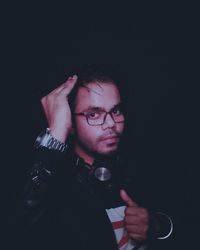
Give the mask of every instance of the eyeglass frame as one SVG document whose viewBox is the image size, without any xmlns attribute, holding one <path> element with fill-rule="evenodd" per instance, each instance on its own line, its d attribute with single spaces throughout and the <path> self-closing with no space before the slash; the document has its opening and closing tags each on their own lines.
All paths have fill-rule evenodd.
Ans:
<svg viewBox="0 0 200 250">
<path fill-rule="evenodd" d="M 109 111 L 108 112 L 104 110 L 101 110 L 102 114 L 103 112 L 104 114 L 103 122 L 99 124 L 90 124 L 88 120 L 90 118 L 87 116 L 87 112 L 83 112 L 77 113 L 75 112 L 72 114 L 76 115 L 83 116 L 85 117 L 87 122 L 89 126 L 100 126 L 104 124 L 108 114 L 109 114 L 114 122 L 115 123 L 123 123 L 125 121 L 125 116 L 124 119 L 124 120 L 119 122 L 116 122 L 114 117 L 113 116 L 112 111 L 113 113 L 113 111 L 117 106 L 121 105 L 121 103 L 119 104 L 114 107 Z M 124 117 L 124 113 L 122 111 L 122 114 Z"/>
</svg>

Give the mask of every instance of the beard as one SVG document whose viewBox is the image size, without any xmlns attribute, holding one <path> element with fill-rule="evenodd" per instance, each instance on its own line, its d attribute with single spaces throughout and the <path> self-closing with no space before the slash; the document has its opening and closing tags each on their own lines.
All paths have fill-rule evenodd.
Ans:
<svg viewBox="0 0 200 250">
<path fill-rule="evenodd" d="M 79 145 L 80 148 L 87 154 L 95 158 L 100 157 L 107 157 L 112 156 L 117 153 L 120 141 L 120 139 L 122 135 L 123 134 L 113 129 L 111 129 L 101 134 L 103 135 L 98 136 L 94 141 L 84 137 L 79 138 L 81 137 L 76 136 L 75 143 Z M 113 139 L 108 139 L 106 138 L 115 138 Z"/>
</svg>

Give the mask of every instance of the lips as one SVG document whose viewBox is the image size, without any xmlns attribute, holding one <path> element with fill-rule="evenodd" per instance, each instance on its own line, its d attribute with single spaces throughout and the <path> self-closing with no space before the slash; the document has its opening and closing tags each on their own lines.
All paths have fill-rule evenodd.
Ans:
<svg viewBox="0 0 200 250">
<path fill-rule="evenodd" d="M 111 135 L 113 136 L 108 136 L 103 138 L 102 140 L 104 141 L 105 140 L 114 140 L 119 139 L 119 136 L 115 135 Z"/>
</svg>

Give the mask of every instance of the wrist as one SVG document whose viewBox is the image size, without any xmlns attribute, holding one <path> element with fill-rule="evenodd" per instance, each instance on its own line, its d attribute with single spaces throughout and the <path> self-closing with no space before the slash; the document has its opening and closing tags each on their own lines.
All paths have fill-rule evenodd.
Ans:
<svg viewBox="0 0 200 250">
<path fill-rule="evenodd" d="M 66 143 L 60 141 L 52 135 L 50 130 L 51 129 L 47 128 L 39 134 L 39 135 L 36 139 L 34 146 L 36 149 L 41 148 L 45 148 L 59 151 L 64 152 L 66 151 L 67 147 Z"/>
<path fill-rule="evenodd" d="M 56 127 L 56 128 L 52 126 L 50 126 L 49 129 L 50 132 L 53 137 L 59 141 L 63 143 L 65 143 L 66 140 L 70 133 L 70 128 L 66 128 L 66 127 L 64 128 L 60 127 Z"/>
</svg>

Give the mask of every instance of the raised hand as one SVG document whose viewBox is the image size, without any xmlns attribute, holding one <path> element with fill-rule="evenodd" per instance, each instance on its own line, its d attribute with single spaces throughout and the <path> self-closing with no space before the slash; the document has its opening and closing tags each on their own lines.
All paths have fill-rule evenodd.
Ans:
<svg viewBox="0 0 200 250">
<path fill-rule="evenodd" d="M 131 238 L 138 241 L 143 241 L 147 239 L 149 227 L 149 214 L 147 209 L 141 207 L 134 201 L 132 199 L 126 192 L 125 190 L 120 190 L 120 195 L 123 201 L 127 204 L 127 208 L 125 210 L 124 225 L 126 230 Z"/>
<path fill-rule="evenodd" d="M 64 83 L 42 98 L 41 101 L 48 123 L 52 136 L 56 138 L 58 140 L 62 142 L 66 142 L 65 141 L 70 132 L 72 127 L 71 112 L 68 101 L 68 96 L 76 83 L 78 78 L 75 74 L 74 76 L 68 78 Z"/>
</svg>

